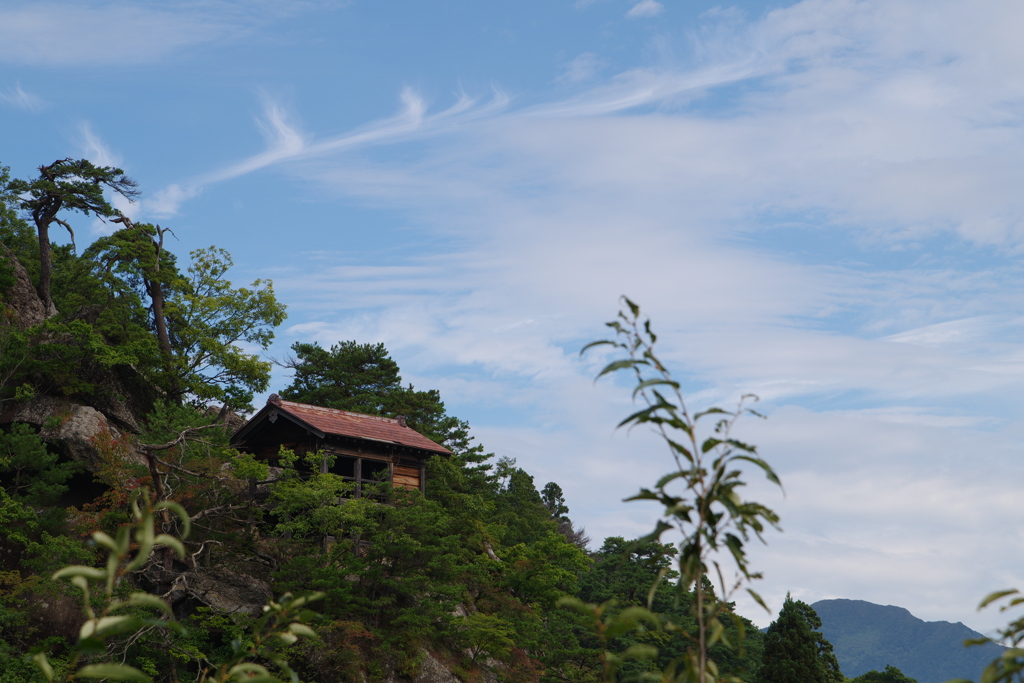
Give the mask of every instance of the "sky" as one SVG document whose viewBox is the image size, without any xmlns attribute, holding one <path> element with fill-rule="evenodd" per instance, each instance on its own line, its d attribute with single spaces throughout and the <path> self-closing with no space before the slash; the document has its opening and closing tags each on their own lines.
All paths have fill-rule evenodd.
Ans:
<svg viewBox="0 0 1024 683">
<path fill-rule="evenodd" d="M 652 528 L 658 509 L 625 499 L 672 468 L 669 452 L 645 430 L 617 431 L 614 426 L 633 409 L 626 381 L 593 379 L 607 356 L 578 354 L 584 343 L 604 337 L 623 294 L 638 302 L 660 337 L 659 349 L 695 407 L 734 406 L 743 393 L 757 393 L 765 419 L 744 418 L 736 429 L 780 474 L 783 492 L 750 471 L 746 494 L 779 512 L 782 530 L 752 548 L 752 565 L 766 577 L 754 586 L 777 612 L 787 592 L 805 601 L 844 597 L 903 606 L 922 619 L 959 621 L 987 633 L 1007 617 L 975 606 L 990 591 L 1024 584 L 1021 439 L 1024 434 L 1024 136 L 1024 5 L 1012 1 L 820 0 L 727 3 L 650 0 L 389 1 L 265 0 L 121 1 L 6 0 L 0 9 L 0 160 L 17 177 L 31 177 L 38 165 L 69 156 L 124 168 L 144 193 L 125 213 L 173 229 L 177 254 L 216 244 L 234 255 L 233 283 L 269 277 L 290 314 L 268 355 L 281 360 L 294 342 L 383 342 L 416 388 L 435 388 L 486 448 L 565 490 L 571 517 L 593 537 L 642 535 Z M 112 226 L 77 216 L 79 245 Z M 763 627 L 772 617 L 741 596 L 740 610 Z M 288 372 L 276 370 L 272 391 L 288 386 Z"/>
</svg>

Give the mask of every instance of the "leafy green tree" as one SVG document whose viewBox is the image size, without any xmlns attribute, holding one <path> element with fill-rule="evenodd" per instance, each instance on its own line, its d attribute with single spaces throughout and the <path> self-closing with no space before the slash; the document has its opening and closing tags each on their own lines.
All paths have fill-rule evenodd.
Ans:
<svg viewBox="0 0 1024 683">
<path fill-rule="evenodd" d="M 174 355 L 174 368 L 178 396 L 189 398 L 200 406 L 214 400 L 236 408 L 249 408 L 254 392 L 263 391 L 269 386 L 271 364 L 255 354 L 246 353 L 239 344 L 245 343 L 266 350 L 274 338 L 273 328 L 284 322 L 286 307 L 275 298 L 272 281 L 257 279 L 248 287 L 234 288 L 225 275 L 233 263 L 229 253 L 216 247 L 190 252 L 192 261 L 167 307 L 168 324 Z"/>
<path fill-rule="evenodd" d="M 917 683 L 916 679 L 909 678 L 899 669 L 888 664 L 882 672 L 874 670 L 869 671 L 853 679 L 852 683 Z"/>
<path fill-rule="evenodd" d="M 165 236 L 171 230 L 150 224 L 136 224 L 122 214 L 112 221 L 122 223 L 125 227 L 94 242 L 84 254 L 92 262 L 94 270 L 107 285 L 115 296 L 147 296 L 150 302 L 151 325 L 155 332 L 163 363 L 163 370 L 167 375 L 168 390 L 172 395 L 178 393 L 177 379 L 173 371 L 174 355 L 168 329 L 166 307 L 168 293 L 181 288 L 181 276 L 177 268 L 175 256 L 164 247 Z"/>
<path fill-rule="evenodd" d="M 177 402 L 188 400 L 200 405 L 218 401 L 236 408 L 249 408 L 254 392 L 265 390 L 269 384 L 271 364 L 242 349 L 240 343 L 267 350 L 274 337 L 273 329 L 285 320 L 285 305 L 277 301 L 271 281 L 258 279 L 247 288 L 234 288 L 226 276 L 233 263 L 228 251 L 214 247 L 191 252 L 191 263 L 184 274 L 179 271 L 175 256 L 164 247 L 165 234 L 170 230 L 149 224 L 135 224 L 122 215 L 114 219 L 127 226 L 97 241 L 85 252 L 96 276 L 103 281 L 114 299 L 149 300 L 147 326 L 160 358 L 153 365 L 151 375 L 171 399 Z"/>
<path fill-rule="evenodd" d="M 793 601 L 788 594 L 778 617 L 769 627 L 765 635 L 763 660 L 758 679 L 759 683 L 791 683 L 796 680 L 805 683 L 842 683 L 844 679 L 831 645 L 818 630 L 822 623 L 813 608 L 801 601 Z"/>
<path fill-rule="evenodd" d="M 39 253 L 39 281 L 37 290 L 49 317 L 57 313 L 51 295 L 52 262 L 49 229 L 55 223 L 66 228 L 74 241 L 74 233 L 69 223 L 58 216 L 63 211 L 76 211 L 104 218 L 114 216 L 114 210 L 105 197 L 104 190 L 108 189 L 129 199 L 137 197 L 136 183 L 117 168 L 103 166 L 97 167 L 87 160 L 66 158 L 39 167 L 39 177 L 32 181 L 16 180 L 9 183 L 9 190 L 20 196 L 20 207 L 30 213 L 38 235 Z"/>
</svg>

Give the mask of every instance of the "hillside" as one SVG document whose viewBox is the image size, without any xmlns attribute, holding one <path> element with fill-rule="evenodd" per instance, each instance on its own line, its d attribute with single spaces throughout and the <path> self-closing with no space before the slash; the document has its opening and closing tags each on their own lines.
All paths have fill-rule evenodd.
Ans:
<svg viewBox="0 0 1024 683">
<path fill-rule="evenodd" d="M 942 621 L 926 622 L 914 616 L 906 609 L 895 606 L 883 606 L 860 600 L 834 599 L 818 601 L 812 605 L 822 621 L 821 631 L 833 645 L 843 673 L 850 679 L 871 670 L 883 670 L 886 665 L 895 666 L 920 683 L 939 683 L 959 677 L 977 680 L 984 667 L 998 655 L 999 647 L 994 645 L 965 648 L 962 641 L 982 635 L 961 624 Z"/>
</svg>

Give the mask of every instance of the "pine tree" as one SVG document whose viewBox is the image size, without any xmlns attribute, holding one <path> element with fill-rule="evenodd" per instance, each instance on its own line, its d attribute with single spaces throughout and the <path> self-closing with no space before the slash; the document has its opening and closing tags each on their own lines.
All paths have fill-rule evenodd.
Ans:
<svg viewBox="0 0 1024 683">
<path fill-rule="evenodd" d="M 793 601 L 787 593 L 786 600 L 777 620 L 770 625 L 765 635 L 763 660 L 758 679 L 760 683 L 842 683 L 844 679 L 831 645 L 818 630 L 822 623 L 813 608 L 801 601 Z"/>
</svg>

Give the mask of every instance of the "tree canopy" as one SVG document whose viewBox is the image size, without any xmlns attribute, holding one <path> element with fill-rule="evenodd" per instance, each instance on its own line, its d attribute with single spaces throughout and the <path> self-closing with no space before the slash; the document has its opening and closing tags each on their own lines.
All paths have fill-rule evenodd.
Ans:
<svg viewBox="0 0 1024 683">
<path fill-rule="evenodd" d="M 842 683 L 844 679 L 831 645 L 818 630 L 821 626 L 821 620 L 810 605 L 787 596 L 777 619 L 769 626 L 765 634 L 763 659 L 758 678 L 759 683 L 792 683 L 797 680 L 803 683 Z"/>
<path fill-rule="evenodd" d="M 383 343 L 359 343 L 355 341 L 341 341 L 324 350 L 318 343 L 294 343 L 291 348 L 295 356 L 285 364 L 294 370 L 293 382 L 279 394 L 284 399 L 338 409 L 388 417 L 405 416 L 408 426 L 460 455 L 481 455 L 471 446 L 467 423 L 448 414 L 437 390 L 417 390 L 411 383 L 403 386 L 398 364 L 391 357 Z"/>
<path fill-rule="evenodd" d="M 40 266 L 38 292 L 48 316 L 56 313 L 51 293 L 52 262 L 49 229 L 54 222 L 66 228 L 74 242 L 74 232 L 70 224 L 58 215 L 63 211 L 75 211 L 104 218 L 114 217 L 115 211 L 104 195 L 104 190 L 108 189 L 129 199 L 137 196 L 137 184 L 120 169 L 106 166 L 96 166 L 87 160 L 66 158 L 39 167 L 39 176 L 32 181 L 14 180 L 9 183 L 9 191 L 18 197 L 20 208 L 28 211 L 36 227 L 38 237 Z"/>
<path fill-rule="evenodd" d="M 898 668 L 888 665 L 880 672 L 875 670 L 869 671 L 853 679 L 853 683 L 917 683 L 917 679 L 909 678 Z"/>
</svg>

